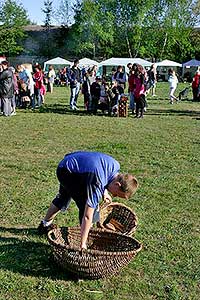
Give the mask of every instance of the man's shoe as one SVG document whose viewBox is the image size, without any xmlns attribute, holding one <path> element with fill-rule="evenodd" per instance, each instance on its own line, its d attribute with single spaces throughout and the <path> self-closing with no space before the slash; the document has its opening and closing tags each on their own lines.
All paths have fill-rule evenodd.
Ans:
<svg viewBox="0 0 200 300">
<path fill-rule="evenodd" d="M 43 222 L 41 220 L 41 222 L 37 229 L 38 230 L 38 234 L 41 235 L 47 235 L 50 230 L 57 228 L 57 225 L 53 224 L 52 224 L 48 226 L 44 226 Z"/>
</svg>

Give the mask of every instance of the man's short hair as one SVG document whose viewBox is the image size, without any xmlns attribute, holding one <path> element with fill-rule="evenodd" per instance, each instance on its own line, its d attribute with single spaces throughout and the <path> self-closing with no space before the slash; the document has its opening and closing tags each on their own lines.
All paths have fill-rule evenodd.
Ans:
<svg viewBox="0 0 200 300">
<path fill-rule="evenodd" d="M 79 59 L 75 59 L 74 61 L 74 65 L 75 64 L 79 63 Z"/>
<path fill-rule="evenodd" d="M 122 185 L 120 186 L 121 190 L 128 196 L 128 198 L 132 197 L 130 196 L 135 193 L 139 185 L 137 180 L 133 175 L 126 173 L 125 174 L 119 173 L 118 176 L 118 182 Z"/>
</svg>

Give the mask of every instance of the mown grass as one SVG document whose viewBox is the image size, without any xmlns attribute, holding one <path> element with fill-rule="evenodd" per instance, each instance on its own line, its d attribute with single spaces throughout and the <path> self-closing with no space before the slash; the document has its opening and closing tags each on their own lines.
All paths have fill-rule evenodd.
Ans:
<svg viewBox="0 0 200 300">
<path fill-rule="evenodd" d="M 199 192 L 200 188 L 199 175 L 200 166 L 199 147 L 200 103 L 191 102 L 191 92 L 188 100 L 170 106 L 168 99 L 168 83 L 159 83 L 157 89 L 157 97 L 148 97 L 148 109 L 143 120 L 134 119 L 132 115 L 127 118 L 113 118 L 101 115 L 91 116 L 84 113 L 81 98 L 79 102 L 81 110 L 77 113 L 70 113 L 69 108 L 69 91 L 65 88 L 56 88 L 52 95 L 47 94 L 45 107 L 34 112 L 27 110 L 18 110 L 16 116 L 11 118 L 0 118 L 1 130 L 0 137 L 1 141 L 0 220 L 0 299 L 16 300 L 20 299 L 77 300 L 81 299 L 102 300 L 122 300 L 131 299 L 136 300 L 165 299 L 174 300 L 178 299 L 197 300 L 200 294 L 199 249 Z M 58 163 L 65 153 L 79 149 L 104 152 L 110 154 L 120 161 L 122 171 L 134 173 L 139 180 L 140 188 L 132 199 L 126 204 L 134 209 L 139 219 L 139 225 L 135 237 L 143 243 L 143 249 L 119 276 L 101 280 L 76 282 L 65 272 L 58 269 L 51 259 L 51 251 L 46 240 L 37 236 L 36 228 L 57 191 L 58 185 L 55 172 Z M 60 214 L 56 220 L 58 226 L 77 225 L 77 209 L 73 204 L 67 214 Z M 183 89 L 185 85 L 180 83 L 179 90 Z"/>
</svg>

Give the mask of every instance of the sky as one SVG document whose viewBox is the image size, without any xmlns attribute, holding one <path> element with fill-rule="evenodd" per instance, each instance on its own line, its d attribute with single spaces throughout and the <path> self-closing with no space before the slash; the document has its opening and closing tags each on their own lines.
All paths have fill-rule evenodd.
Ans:
<svg viewBox="0 0 200 300">
<path fill-rule="evenodd" d="M 31 21 L 32 21 L 38 24 L 39 25 L 44 24 L 45 15 L 42 11 L 42 10 L 44 7 L 44 0 L 22 0 L 18 1 L 21 2 L 23 6 L 26 10 Z"/>
<path fill-rule="evenodd" d="M 18 0 L 17 2 L 21 3 L 24 8 L 25 9 L 26 9 L 29 19 L 33 22 L 38 24 L 39 25 L 44 25 L 45 15 L 42 11 L 43 8 L 44 10 L 44 0 Z M 53 9 L 55 9 L 59 7 L 60 1 L 58 0 L 53 0 Z M 71 5 L 76 1 L 72 0 L 67 3 L 70 3 Z M 51 23 L 55 23 L 55 21 Z M 55 25 L 57 24 L 53 24 L 51 25 Z"/>
</svg>

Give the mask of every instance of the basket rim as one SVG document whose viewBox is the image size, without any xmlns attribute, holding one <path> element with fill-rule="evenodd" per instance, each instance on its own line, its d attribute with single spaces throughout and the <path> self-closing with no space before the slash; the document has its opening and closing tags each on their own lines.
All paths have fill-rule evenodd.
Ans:
<svg viewBox="0 0 200 300">
<path fill-rule="evenodd" d="M 78 226 L 74 226 L 72 227 L 58 227 L 53 229 L 48 232 L 47 236 L 49 243 L 59 248 L 65 249 L 70 251 L 73 252 L 79 252 L 80 254 L 84 252 L 89 254 L 102 255 L 112 256 L 115 255 L 120 256 L 124 256 L 124 254 L 137 253 L 142 250 L 143 245 L 136 239 L 131 236 L 125 235 L 121 233 L 109 231 L 109 235 L 110 234 L 113 235 L 117 235 L 122 237 L 128 239 L 134 240 L 138 245 L 139 247 L 136 249 L 135 249 L 128 251 L 103 251 L 90 249 L 82 250 L 80 248 L 76 247 L 70 247 L 72 246 L 57 243 L 55 239 L 54 241 L 51 237 L 51 234 L 55 231 L 65 228 L 80 229 L 80 227 Z M 91 231 L 98 232 L 102 232 L 107 234 L 108 232 L 108 230 L 107 230 L 100 228 L 93 228 L 89 230 Z"/>
<path fill-rule="evenodd" d="M 137 217 L 135 211 L 134 213 L 133 209 L 122 203 L 118 202 L 111 202 L 107 204 L 103 203 L 100 205 L 100 210 L 103 210 L 110 206 L 121 206 L 126 208 L 131 212 Z"/>
<path fill-rule="evenodd" d="M 130 234 L 134 232 L 135 232 L 136 228 L 138 225 L 138 218 L 134 210 L 126 205 L 122 203 L 118 202 L 110 202 L 110 204 L 109 202 L 106 206 L 105 203 L 102 203 L 100 207 L 100 218 L 99 223 L 102 227 L 103 225 L 103 223 L 101 221 L 101 211 L 103 211 L 107 209 L 108 207 L 113 206 L 120 206 L 125 208 L 134 215 L 135 219 L 135 223 L 136 223 L 135 227 L 133 227 L 133 228 L 130 232 Z"/>
</svg>

